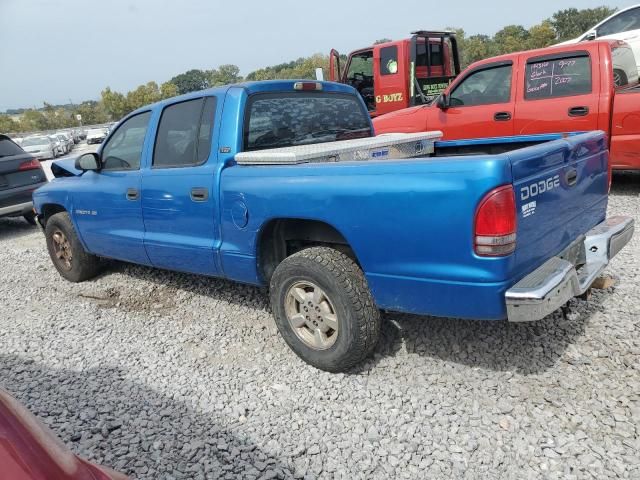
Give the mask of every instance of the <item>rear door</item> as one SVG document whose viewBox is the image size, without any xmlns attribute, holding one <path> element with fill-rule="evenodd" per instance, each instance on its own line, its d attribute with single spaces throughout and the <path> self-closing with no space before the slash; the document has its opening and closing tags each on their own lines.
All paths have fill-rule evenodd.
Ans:
<svg viewBox="0 0 640 480">
<path fill-rule="evenodd" d="M 208 96 L 166 105 L 163 109 L 155 136 L 155 142 L 150 164 L 143 172 L 142 183 L 142 205 L 145 229 L 145 248 L 151 263 L 156 267 L 209 275 L 215 275 L 218 271 L 216 255 L 220 237 L 217 218 L 218 202 L 214 187 L 217 176 L 217 144 L 214 140 L 215 117 L 218 100 L 217 96 Z"/>
<path fill-rule="evenodd" d="M 519 58 L 519 71 L 524 73 L 518 81 L 518 88 L 515 112 L 515 134 L 528 134 L 589 131 L 598 129 L 599 100 L 600 92 L 600 61 L 597 48 L 587 50 L 578 49 L 545 56 L 521 54 Z"/>
<path fill-rule="evenodd" d="M 504 61 L 482 65 L 467 73 L 465 77 L 452 88 L 450 95 L 450 107 L 446 109 L 428 108 L 428 115 L 436 118 L 427 118 L 427 125 L 436 125 L 444 134 L 444 139 L 463 139 L 485 137 L 513 136 L 514 93 L 513 80 L 513 61 Z"/>
</svg>

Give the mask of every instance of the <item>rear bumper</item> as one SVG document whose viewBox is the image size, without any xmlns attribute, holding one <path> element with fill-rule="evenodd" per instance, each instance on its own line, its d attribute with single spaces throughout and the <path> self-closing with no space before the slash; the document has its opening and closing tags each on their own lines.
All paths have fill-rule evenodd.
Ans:
<svg viewBox="0 0 640 480">
<path fill-rule="evenodd" d="M 505 293 L 508 320 L 512 322 L 520 322 L 540 320 L 568 302 L 571 298 L 585 293 L 615 255 L 630 241 L 634 232 L 634 220 L 629 217 L 618 216 L 609 218 L 591 230 L 582 238 L 575 242 L 563 253 L 550 259 L 537 269 L 522 279 Z"/>
</svg>

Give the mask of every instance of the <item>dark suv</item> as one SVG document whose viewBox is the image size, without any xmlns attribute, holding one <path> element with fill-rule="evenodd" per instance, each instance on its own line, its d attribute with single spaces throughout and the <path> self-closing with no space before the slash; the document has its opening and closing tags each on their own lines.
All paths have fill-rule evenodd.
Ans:
<svg viewBox="0 0 640 480">
<path fill-rule="evenodd" d="M 31 154 L 27 153 L 7 136 L 0 134 L 0 217 L 22 216 L 29 222 L 35 225 L 35 218 L 32 208 L 32 192 L 39 187 L 47 182 L 46 176 L 38 160 Z"/>
</svg>

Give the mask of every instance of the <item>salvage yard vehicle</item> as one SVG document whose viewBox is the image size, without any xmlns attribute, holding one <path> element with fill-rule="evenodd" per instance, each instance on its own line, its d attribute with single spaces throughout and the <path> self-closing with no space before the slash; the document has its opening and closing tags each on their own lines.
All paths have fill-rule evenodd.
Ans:
<svg viewBox="0 0 640 480">
<path fill-rule="evenodd" d="M 640 61 L 640 3 L 636 5 L 617 11 L 577 38 L 564 42 L 561 45 L 597 40 L 621 40 L 629 44 L 635 55 L 636 61 Z M 637 68 L 640 70 L 640 63 Z"/>
<path fill-rule="evenodd" d="M 494 136 L 503 136 L 598 130 L 606 131 L 608 138 L 612 168 L 625 170 L 640 169 L 640 123 L 637 113 L 640 109 L 640 90 L 636 60 L 629 46 L 624 42 L 609 40 L 554 47 L 504 55 L 480 61 L 470 65 L 432 105 L 396 111 L 373 120 L 376 133 L 413 132 L 440 130 L 448 140 Z M 620 83 L 614 84 L 614 71 Z"/>
<path fill-rule="evenodd" d="M 397 41 L 385 42 L 351 52 L 348 56 L 344 70 L 341 69 L 339 53 L 335 49 L 330 51 L 330 79 L 355 87 L 363 98 L 372 118 L 393 111 L 417 105 L 428 104 L 440 94 L 460 72 L 460 66 L 457 39 L 454 32 L 444 32 L 420 30 L 412 33 L 410 38 Z"/>
<path fill-rule="evenodd" d="M 107 136 L 107 132 L 102 128 L 95 128 L 93 129 L 89 129 L 86 134 L 86 140 L 87 144 L 102 143 Z"/>
<path fill-rule="evenodd" d="M 40 135 L 35 136 L 31 136 L 24 139 L 22 143 L 22 147 L 26 152 L 31 154 L 40 160 L 52 159 L 56 159 L 56 146 L 48 136 Z"/>
<path fill-rule="evenodd" d="M 33 155 L 26 152 L 6 135 L 0 135 L 0 217 L 10 217 L 23 216 L 32 226 L 36 224 L 32 201 L 32 194 L 34 190 L 47 182 L 46 176 L 39 161 Z"/>
<path fill-rule="evenodd" d="M 541 319 L 586 290 L 633 234 L 633 219 L 606 216 L 608 193 L 607 145 L 602 131 L 563 138 L 559 135 L 496 139 L 493 146 L 506 154 L 476 155 L 471 141 L 461 153 L 458 145 L 436 141 L 441 132 L 372 137 L 372 125 L 365 104 L 354 88 L 336 83 L 297 81 L 250 82 L 197 92 L 143 107 L 124 118 L 97 152 L 54 163 L 54 181 L 34 192 L 34 204 L 54 267 L 72 283 L 90 279 L 100 271 L 103 257 L 268 287 L 276 324 L 287 344 L 307 363 L 328 371 L 343 371 L 365 359 L 376 345 L 380 332 L 380 309 L 429 315 L 488 320 L 532 321 Z"/>
</svg>

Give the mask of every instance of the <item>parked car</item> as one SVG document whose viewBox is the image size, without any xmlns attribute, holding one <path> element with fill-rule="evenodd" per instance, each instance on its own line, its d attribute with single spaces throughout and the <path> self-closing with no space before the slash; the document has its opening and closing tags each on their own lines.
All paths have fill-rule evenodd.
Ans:
<svg viewBox="0 0 640 480">
<path fill-rule="evenodd" d="M 61 141 L 65 143 L 67 152 L 69 152 L 73 149 L 74 143 L 73 139 L 70 133 L 63 131 L 55 133 L 61 140 Z"/>
<path fill-rule="evenodd" d="M 33 212 L 32 195 L 33 191 L 47 182 L 46 176 L 38 160 L 31 154 L 26 152 L 6 135 L 0 135 L 0 217 L 9 217 L 22 216 L 30 223 L 35 225 L 35 216 Z"/>
<path fill-rule="evenodd" d="M 12 139 L 16 144 L 21 145 L 23 140 L 23 137 L 12 137 Z"/>
<path fill-rule="evenodd" d="M 108 468 L 93 464 L 73 454 L 54 433 L 5 390 L 0 389 L 0 457 L 2 461 L 0 475 L 3 480 L 125 480 L 127 477 Z"/>
<path fill-rule="evenodd" d="M 484 139 L 461 154 L 456 146 L 435 144 L 440 132 L 372 137 L 372 125 L 364 101 L 352 87 L 334 83 L 298 81 L 253 82 L 196 92 L 143 107 L 124 118 L 97 152 L 54 163 L 56 180 L 34 192 L 34 202 L 53 264 L 63 278 L 77 283 L 98 274 L 102 257 L 267 286 L 276 323 L 287 344 L 307 363 L 328 371 L 344 371 L 369 356 L 380 335 L 380 309 L 448 317 L 516 321 L 537 321 L 586 291 L 616 253 L 627 244 L 634 231 L 631 217 L 606 217 L 608 193 L 608 149 L 602 132 L 591 132 L 564 139 L 560 136 L 496 139 L 492 148 L 505 153 L 477 155 L 486 148 Z"/>
<path fill-rule="evenodd" d="M 87 144 L 102 143 L 107 135 L 104 129 L 100 128 L 95 128 L 93 129 L 89 129 L 86 134 L 86 138 Z"/>
<path fill-rule="evenodd" d="M 640 123 L 636 121 L 640 105 L 640 90 L 635 58 L 629 46 L 621 41 L 605 40 L 513 53 L 480 61 L 469 66 L 433 104 L 398 111 L 378 117 L 373 121 L 376 133 L 442 131 L 445 139 L 451 140 L 468 138 L 599 130 L 607 132 L 612 169 L 640 170 Z M 614 71 L 619 71 L 618 76 L 622 83 L 614 85 Z"/>
<path fill-rule="evenodd" d="M 618 11 L 590 29 L 577 38 L 564 42 L 561 45 L 604 39 L 619 40 L 623 41 L 630 45 L 634 53 L 639 71 L 640 69 L 640 4 L 635 5 Z"/>
<path fill-rule="evenodd" d="M 60 138 L 57 137 L 59 136 L 53 135 L 49 135 L 48 137 L 54 145 L 55 147 L 55 157 L 62 156 L 60 155 L 65 155 L 67 152 L 66 144 L 62 142 Z"/>
<path fill-rule="evenodd" d="M 24 139 L 22 143 L 22 147 L 26 152 L 30 153 L 40 160 L 53 159 L 56 157 L 56 147 L 48 136 L 44 136 L 31 136 Z"/>
</svg>

